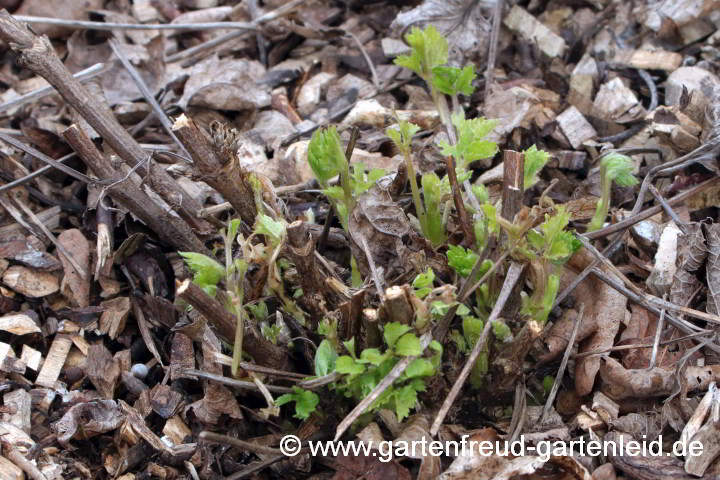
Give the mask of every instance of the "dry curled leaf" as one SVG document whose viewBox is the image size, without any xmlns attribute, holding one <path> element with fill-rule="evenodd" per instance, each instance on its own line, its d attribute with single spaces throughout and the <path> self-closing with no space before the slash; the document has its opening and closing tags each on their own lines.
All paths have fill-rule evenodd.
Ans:
<svg viewBox="0 0 720 480">
<path fill-rule="evenodd" d="M 671 395 L 676 388 L 678 377 L 674 368 L 657 367 L 650 370 L 644 369 L 626 369 L 616 360 L 610 357 L 602 357 L 600 363 L 600 375 L 603 381 L 603 392 L 611 398 L 615 400 L 627 398 L 644 398 Z M 704 367 L 696 366 L 686 366 L 680 378 L 688 392 L 706 390 L 711 382 L 720 380 L 720 365 L 709 365 Z"/>
<path fill-rule="evenodd" d="M 444 257 L 435 253 L 427 240 L 414 231 L 402 208 L 393 201 L 388 190 L 389 179 L 380 179 L 377 184 L 359 198 L 349 217 L 349 228 L 352 253 L 357 262 L 358 270 L 364 275 L 368 275 L 371 271 L 366 251 L 372 256 L 376 267 L 382 268 L 386 279 L 394 281 L 416 272 L 418 254 L 423 255 L 436 272 L 444 272 L 447 268 Z"/>
<path fill-rule="evenodd" d="M 573 296 L 584 305 L 584 313 L 577 337 L 579 353 L 603 351 L 613 346 L 621 321 L 624 317 L 628 299 L 624 295 L 593 276 L 589 276 L 574 289 Z M 565 350 L 572 331 L 575 316 L 568 312 L 551 328 L 546 341 L 548 351 L 540 357 L 544 361 L 560 356 Z M 591 392 L 600 364 L 600 356 L 587 356 L 577 359 L 575 366 L 575 385 L 577 395 L 584 396 Z M 595 258 L 585 250 L 581 250 L 569 260 L 569 265 L 578 271 L 584 270 Z M 563 285 L 567 285 L 575 276 L 575 273 L 568 272 L 563 280 Z"/>
<path fill-rule="evenodd" d="M 398 14 L 390 29 L 398 36 L 414 27 L 423 27 L 428 24 L 434 25 L 448 40 L 451 59 L 461 65 L 471 61 L 482 61 L 486 55 L 491 25 L 487 19 L 491 16 L 493 2 L 470 0 L 426 0 L 416 8 Z"/>
<path fill-rule="evenodd" d="M 53 427 L 57 433 L 60 444 L 66 446 L 71 439 L 86 439 L 98 434 L 110 431 L 119 427 L 125 419 L 125 414 L 115 400 L 94 400 L 75 405 L 69 409 L 61 419 L 54 423 Z"/>
</svg>

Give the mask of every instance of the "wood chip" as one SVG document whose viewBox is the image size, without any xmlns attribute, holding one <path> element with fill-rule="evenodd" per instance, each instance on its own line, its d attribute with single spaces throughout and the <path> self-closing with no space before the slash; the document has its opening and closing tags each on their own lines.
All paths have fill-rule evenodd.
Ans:
<svg viewBox="0 0 720 480">
<path fill-rule="evenodd" d="M 53 341 L 42 368 L 34 384 L 53 389 L 62 369 L 73 341 L 66 335 L 57 335 Z"/>
<path fill-rule="evenodd" d="M 25 363 L 27 367 L 35 371 L 38 371 L 43 362 L 43 360 L 41 352 L 30 347 L 26 344 L 23 344 L 21 355 L 21 360 Z"/>
<path fill-rule="evenodd" d="M 102 397 L 108 399 L 114 399 L 115 386 L 120 375 L 120 370 L 116 362 L 107 348 L 102 344 L 96 344 L 91 346 L 88 354 L 86 365 L 85 372 Z"/>
<path fill-rule="evenodd" d="M 682 64 L 683 56 L 679 53 L 660 50 L 651 51 L 647 50 L 636 50 L 628 49 L 616 51 L 615 55 L 610 61 L 612 65 L 630 67 L 640 69 L 673 71 L 679 68 Z"/>
<path fill-rule="evenodd" d="M 22 480 L 25 478 L 24 473 L 22 470 L 9 460 L 4 457 L 5 456 L 0 456 L 0 480 Z"/>
<path fill-rule="evenodd" d="M 7 269 L 3 275 L 2 279 L 5 284 L 16 292 L 31 298 L 39 298 L 59 291 L 60 285 L 58 278 L 51 273 L 36 271 L 20 266 L 15 265 Z"/>
<path fill-rule="evenodd" d="M 123 332 L 131 307 L 131 303 L 129 297 L 119 297 L 101 302 L 101 306 L 108 309 L 103 312 L 99 321 L 99 329 L 101 333 L 106 334 L 112 339 L 116 339 L 119 334 Z"/>
<path fill-rule="evenodd" d="M 23 335 L 42 331 L 31 317 L 23 314 L 11 314 L 0 318 L 0 329 L 16 335 Z"/>
<path fill-rule="evenodd" d="M 23 389 L 18 389 L 3 395 L 3 401 L 6 408 L 11 410 L 11 412 L 2 414 L 1 421 L 12 424 L 29 434 L 31 430 L 31 395 Z"/>
<path fill-rule="evenodd" d="M 597 132 L 593 127 L 576 107 L 572 106 L 556 117 L 558 124 L 572 146 L 576 149 L 580 148 L 584 142 L 597 136 Z"/>
<path fill-rule="evenodd" d="M 504 21 L 505 26 L 514 32 L 532 43 L 536 43 L 541 51 L 546 55 L 550 57 L 561 57 L 567 48 L 567 45 L 563 38 L 551 31 L 546 25 L 539 21 L 525 10 L 518 6 L 513 6 Z"/>
<path fill-rule="evenodd" d="M 184 443 L 187 436 L 191 436 L 192 432 L 179 415 L 176 415 L 168 419 L 163 429 L 163 433 L 170 438 L 174 445 L 179 445 Z"/>
</svg>

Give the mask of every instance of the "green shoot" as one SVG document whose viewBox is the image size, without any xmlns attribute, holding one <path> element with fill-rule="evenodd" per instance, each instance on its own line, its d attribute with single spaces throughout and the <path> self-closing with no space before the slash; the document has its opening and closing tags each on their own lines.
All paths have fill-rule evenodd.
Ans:
<svg viewBox="0 0 720 480">
<path fill-rule="evenodd" d="M 318 395 L 313 392 L 305 390 L 299 387 L 293 386 L 292 388 L 293 392 L 291 393 L 282 395 L 275 400 L 275 406 L 281 406 L 291 402 L 295 402 L 295 413 L 294 417 L 303 420 L 309 418 L 310 414 L 314 412 L 319 401 Z"/>
<path fill-rule="evenodd" d="M 570 212 L 565 211 L 565 206 L 559 206 L 554 216 L 545 215 L 545 222 L 541 224 L 539 230 L 530 230 L 527 234 L 528 246 L 519 250 L 527 256 L 531 261 L 533 277 L 533 293 L 531 298 L 521 291 L 523 305 L 521 312 L 529 316 L 543 326 L 546 322 L 555 300 L 559 286 L 559 278 L 553 271 L 554 266 L 561 265 L 569 259 L 582 245 L 571 232 L 564 230 L 570 221 Z"/>
<path fill-rule="evenodd" d="M 449 265 L 458 275 L 465 278 L 469 276 L 479 256 L 470 249 L 465 249 L 464 247 L 455 245 L 450 245 L 447 254 Z"/>
<path fill-rule="evenodd" d="M 407 121 L 398 119 L 398 128 L 390 128 L 385 131 L 403 155 L 405 161 L 413 199 L 423 235 L 429 237 L 428 223 L 424 207 L 422 203 L 418 186 L 412 158 L 412 152 L 411 145 L 413 135 L 419 131 L 420 127 Z"/>
<path fill-rule="evenodd" d="M 602 158 L 600 163 L 601 185 L 601 197 L 596 206 L 596 212 L 588 227 L 588 232 L 596 231 L 602 228 L 608 213 L 610 205 L 610 196 L 612 183 L 614 182 L 621 186 L 632 186 L 638 183 L 637 178 L 632 174 L 633 166 L 632 158 L 616 153 L 612 153 Z"/>
<path fill-rule="evenodd" d="M 542 150 L 538 150 L 535 145 L 532 146 L 524 152 L 524 189 L 527 190 L 536 184 L 539 179 L 538 174 L 550 159 L 550 154 Z"/>
<path fill-rule="evenodd" d="M 434 76 L 433 69 L 444 65 L 448 62 L 448 53 L 449 49 L 447 40 L 440 34 L 434 26 L 428 25 L 424 31 L 416 27 L 412 28 L 411 32 L 405 35 L 405 40 L 411 48 L 411 55 L 399 55 L 395 60 L 395 64 L 409 69 L 413 71 L 429 84 L 431 84 Z"/>
<path fill-rule="evenodd" d="M 446 186 L 434 172 L 424 174 L 421 179 L 425 201 L 426 227 L 427 231 L 424 234 L 435 248 L 445 243 L 446 238 L 445 227 L 443 220 L 444 202 L 444 198 L 448 192 Z"/>
<path fill-rule="evenodd" d="M 354 205 L 354 199 L 348 162 L 345 155 L 340 137 L 335 127 L 329 127 L 324 129 L 319 129 L 313 134 L 308 147 L 308 161 L 312 171 L 325 193 L 333 204 L 343 227 L 347 231 L 348 216 Z M 329 187 L 329 180 L 336 175 L 340 176 L 341 187 Z"/>
</svg>

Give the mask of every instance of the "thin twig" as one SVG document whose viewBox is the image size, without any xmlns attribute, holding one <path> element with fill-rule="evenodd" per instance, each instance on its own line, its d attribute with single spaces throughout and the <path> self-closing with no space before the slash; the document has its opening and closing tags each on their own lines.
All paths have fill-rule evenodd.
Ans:
<svg viewBox="0 0 720 480">
<path fill-rule="evenodd" d="M 248 32 L 241 29 L 233 32 L 226 34 L 177 53 L 167 57 L 165 62 L 170 63 L 186 59 L 198 53 L 209 50 L 217 46 L 226 44 L 232 40 L 246 34 Z M 258 27 L 270 21 L 274 20 L 291 12 L 297 7 L 304 3 L 308 3 L 308 0 L 293 0 L 278 8 L 254 20 L 249 24 Z"/>
<path fill-rule="evenodd" d="M 117 39 L 112 38 L 108 41 L 114 54 L 118 58 L 125 69 L 130 75 L 138 89 L 152 109 L 164 130 L 168 133 L 175 143 L 185 155 L 187 161 L 192 162 L 191 156 L 176 136 L 172 129 L 172 123 L 145 83 L 138 71 L 131 63 L 121 49 Z"/>
<path fill-rule="evenodd" d="M 286 378 L 294 380 L 301 380 L 307 378 L 307 375 L 287 371 L 279 370 L 251 363 L 241 361 L 239 363 L 239 367 L 244 370 L 251 372 L 261 373 L 267 375 Z M 228 366 L 232 366 L 232 357 L 226 355 L 219 352 L 213 352 L 212 360 L 219 364 Z"/>
<path fill-rule="evenodd" d="M 464 366 L 451 390 L 439 411 L 432 425 L 430 432 L 431 436 L 436 435 L 450 408 L 458 395 L 476 361 L 479 354 L 488 339 L 493 321 L 497 319 L 505 305 L 515 285 L 521 277 L 525 267 L 524 263 L 523 265 L 513 262 L 509 269 L 502 287 L 492 311 L 485 324 L 484 328 L 473 349 L 467 358 Z"/>
<path fill-rule="evenodd" d="M 358 47 L 366 62 L 371 73 L 372 81 L 373 84 L 376 89 L 380 89 L 380 84 L 376 69 L 371 58 L 357 36 L 353 33 L 349 31 L 344 32 L 353 39 Z"/>
<path fill-rule="evenodd" d="M 194 369 L 182 369 L 179 373 L 190 375 L 231 386 L 256 391 L 260 391 L 260 388 L 254 382 L 238 380 Z M 283 394 L 288 393 L 292 393 L 292 388 L 272 385 L 266 385 L 268 391 L 275 393 L 279 393 Z"/>
<path fill-rule="evenodd" d="M 658 351 L 663 328 L 664 328 L 664 318 L 666 313 L 666 309 L 662 309 L 658 318 L 654 340 L 650 358 L 649 365 L 646 369 L 650 370 L 654 368 L 656 364 Z M 667 294 L 663 294 L 663 300 L 666 300 Z"/>
<path fill-rule="evenodd" d="M 229 476 L 225 477 L 225 480 L 241 480 L 253 476 L 272 465 L 288 458 L 284 455 L 280 454 L 269 458 L 265 460 L 248 465 L 247 467 Z"/>
<path fill-rule="evenodd" d="M 215 22 L 193 23 L 177 23 L 151 24 L 131 23 L 101 22 L 77 20 L 68 20 L 55 18 L 23 15 L 14 15 L 15 19 L 19 21 L 31 24 L 44 24 L 75 28 L 79 29 L 100 30 L 175 30 L 202 31 L 216 29 L 236 29 L 252 31 L 257 31 L 258 25 L 253 22 Z"/>
<path fill-rule="evenodd" d="M 40 229 L 56 247 L 60 253 L 66 257 L 73 267 L 83 279 L 88 279 L 87 273 L 77 262 L 74 258 L 56 238 L 38 217 L 22 202 L 18 198 L 14 198 L 15 202 L 32 221 L 33 223 L 37 225 Z"/>
<path fill-rule="evenodd" d="M 491 88 L 494 78 L 494 70 L 496 61 L 499 33 L 504 7 L 504 0 L 496 0 L 493 15 L 493 20 L 489 42 L 488 65 L 487 63 L 484 100 L 486 103 L 491 92 Z"/>
<path fill-rule="evenodd" d="M 350 426 L 387 388 L 391 386 L 394 381 L 401 376 L 413 360 L 417 358 L 416 356 L 408 356 L 401 359 L 393 368 L 377 385 L 340 423 L 337 427 L 334 441 L 337 441 Z M 432 338 L 429 332 L 423 335 L 420 339 L 423 351 L 429 344 Z"/>
<path fill-rule="evenodd" d="M 685 223 L 677 215 L 672 208 L 667 202 L 654 185 L 649 185 L 649 191 L 658 202 L 663 209 L 666 213 L 674 222 L 684 235 L 687 235 L 687 229 Z"/>
<path fill-rule="evenodd" d="M 527 402 L 527 392 L 525 383 L 523 379 L 516 384 L 512 418 L 510 426 L 508 430 L 510 434 L 509 442 L 511 443 L 515 442 L 520 435 L 525 422 Z"/>
<path fill-rule="evenodd" d="M 199 439 L 215 443 L 219 443 L 233 446 L 256 454 L 269 455 L 282 455 L 282 452 L 278 449 L 276 449 L 255 443 L 246 441 L 223 435 L 206 431 L 204 431 L 199 434 Z"/>
<path fill-rule="evenodd" d="M 374 282 L 376 287 L 377 293 L 380 298 L 383 298 L 383 293 L 382 286 L 375 263 L 364 236 L 361 237 L 363 250 L 366 256 L 372 276 Z"/>
<path fill-rule="evenodd" d="M 653 348 L 654 344 L 632 344 L 628 345 L 624 345 L 607 348 L 603 350 L 578 353 L 570 356 L 575 359 L 591 356 L 604 355 L 611 352 L 628 350 Z M 709 335 L 715 334 L 715 332 L 707 330 L 683 336 L 676 339 L 665 340 L 660 342 L 658 346 L 664 346 Z"/>
<path fill-rule="evenodd" d="M 553 403 L 561 382 L 573 347 L 583 318 L 585 306 L 583 302 L 580 306 L 579 311 L 576 317 L 571 335 L 559 368 L 556 374 L 553 385 L 548 395 L 542 414 L 538 423 L 541 424 L 545 421 Z"/>
<path fill-rule="evenodd" d="M 53 87 L 49 85 L 47 85 L 18 97 L 0 104 L 0 112 L 4 112 L 9 109 L 17 107 L 30 101 L 39 99 L 55 91 Z M 109 71 L 113 65 L 112 63 L 98 63 L 73 75 L 78 81 L 82 82 Z"/>
<path fill-rule="evenodd" d="M 677 305 L 645 292 L 628 279 L 615 265 L 600 252 L 586 239 L 581 235 L 577 234 L 575 235 L 592 254 L 614 274 L 631 290 L 637 295 L 643 299 L 646 304 L 650 304 L 662 309 L 663 308 L 673 312 L 685 314 L 695 318 L 707 321 L 716 324 L 720 324 L 720 317 L 716 315 Z"/>
<path fill-rule="evenodd" d="M 91 185 L 97 183 L 97 180 L 87 176 L 63 164 L 56 160 L 51 158 L 32 147 L 12 137 L 3 133 L 0 133 L 0 140 L 1 140 L 26 153 L 76 179 Z"/>
<path fill-rule="evenodd" d="M 6 191 L 16 187 L 24 184 L 50 171 L 55 167 L 51 165 L 46 165 L 18 179 L 1 186 L 0 187 L 0 192 Z M 69 160 L 76 157 L 77 153 L 73 152 L 61 158 L 56 160 L 59 163 L 64 163 Z"/>
</svg>

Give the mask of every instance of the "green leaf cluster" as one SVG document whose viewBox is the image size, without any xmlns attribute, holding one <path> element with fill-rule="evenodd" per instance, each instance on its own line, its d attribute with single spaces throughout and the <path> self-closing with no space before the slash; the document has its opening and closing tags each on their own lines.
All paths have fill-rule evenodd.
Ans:
<svg viewBox="0 0 720 480">
<path fill-rule="evenodd" d="M 412 28 L 410 33 L 405 35 L 405 39 L 407 43 L 411 48 L 411 55 L 399 55 L 395 60 L 395 64 L 412 70 L 427 82 L 432 81 L 432 73 L 434 68 L 447 64 L 449 48 L 447 40 L 441 35 L 433 25 L 429 25 L 423 30 L 416 27 Z"/>
<path fill-rule="evenodd" d="M 461 93 L 467 96 L 473 95 L 474 89 L 471 82 L 477 77 L 473 66 L 469 65 L 461 69 L 456 67 L 438 66 L 433 68 L 433 82 L 436 89 L 442 93 L 449 95 L 457 95 Z"/>
<path fill-rule="evenodd" d="M 459 113 L 452 113 L 452 122 L 456 129 L 457 135 L 457 144 L 451 145 L 447 142 L 440 142 L 441 151 L 443 155 L 452 155 L 457 162 L 459 168 L 467 168 L 468 164 L 474 161 L 493 157 L 498 151 L 498 147 L 496 143 L 485 138 L 497 125 L 497 121 L 482 117 L 471 119 L 465 119 L 463 114 Z"/>
<path fill-rule="evenodd" d="M 403 150 L 411 147 L 413 137 L 417 132 L 421 130 L 421 127 L 405 120 L 398 119 L 397 126 L 389 127 L 386 131 L 387 136 L 393 141 L 399 150 L 403 151 Z"/>
<path fill-rule="evenodd" d="M 362 351 L 360 355 L 356 356 L 354 340 L 344 343 L 349 355 L 338 356 L 335 362 L 335 371 L 347 376 L 335 387 L 343 394 L 358 401 L 367 396 L 392 369 L 402 357 L 416 356 L 405 371 L 369 408 L 373 411 L 384 408 L 394 409 L 400 421 L 408 416 L 410 411 L 417 404 L 417 392 L 425 391 L 425 379 L 434 375 L 440 363 L 442 354 L 442 346 L 435 340 L 428 347 L 434 354 L 429 358 L 422 357 L 424 351 L 420 339 L 412 332 L 410 326 L 397 323 L 389 323 L 384 326 L 383 338 L 386 348 L 383 352 L 377 348 L 368 348 Z"/>
<path fill-rule="evenodd" d="M 295 402 L 295 413 L 294 417 L 296 418 L 305 420 L 314 412 L 319 402 L 319 396 L 313 392 L 305 390 L 294 385 L 292 388 L 292 393 L 285 394 L 279 397 L 275 401 L 276 406 L 281 406 L 291 402 Z"/>
<path fill-rule="evenodd" d="M 545 220 L 538 229 L 527 231 L 528 246 L 519 250 L 530 259 L 534 274 L 533 279 L 533 293 L 531 298 L 522 292 L 522 313 L 528 315 L 542 325 L 546 322 L 555 300 L 559 287 L 559 277 L 553 273 L 553 266 L 563 265 L 582 245 L 572 232 L 565 230 L 570 220 L 570 212 L 567 212 L 564 205 L 557 207 L 554 216 L 545 215 Z"/>
<path fill-rule="evenodd" d="M 638 184 L 638 179 L 632 174 L 633 168 L 633 163 L 631 157 L 616 153 L 612 153 L 602 158 L 600 162 L 601 186 L 601 197 L 598 201 L 595 214 L 590 223 L 587 231 L 591 232 L 602 228 L 610 206 L 610 196 L 612 184 L 614 182 L 621 186 L 632 186 Z"/>
</svg>

